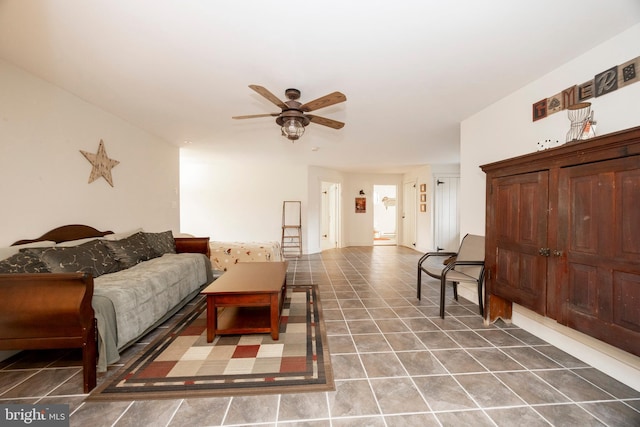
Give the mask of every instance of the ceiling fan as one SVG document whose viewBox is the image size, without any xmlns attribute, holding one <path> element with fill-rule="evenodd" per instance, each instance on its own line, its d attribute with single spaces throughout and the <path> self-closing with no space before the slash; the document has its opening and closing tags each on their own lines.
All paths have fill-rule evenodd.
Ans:
<svg viewBox="0 0 640 427">
<path fill-rule="evenodd" d="M 234 119 L 244 119 L 266 117 L 276 117 L 276 123 L 281 126 L 282 135 L 290 140 L 294 141 L 300 138 L 304 133 L 305 128 L 310 122 L 336 129 L 341 129 L 345 123 L 334 120 L 306 113 L 322 108 L 346 101 L 346 96 L 338 91 L 334 92 L 304 104 L 297 101 L 300 97 L 300 91 L 292 88 L 286 90 L 285 94 L 289 101 L 282 101 L 265 88 L 258 85 L 249 85 L 249 87 L 283 110 L 279 113 L 275 113 L 251 115 L 239 116 L 231 117 Z"/>
</svg>

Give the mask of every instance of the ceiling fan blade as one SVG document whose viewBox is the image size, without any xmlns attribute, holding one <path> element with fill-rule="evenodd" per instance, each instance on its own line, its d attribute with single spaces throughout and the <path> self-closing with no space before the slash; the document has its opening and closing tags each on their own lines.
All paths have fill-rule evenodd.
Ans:
<svg viewBox="0 0 640 427">
<path fill-rule="evenodd" d="M 346 96 L 340 92 L 335 92 L 329 94 L 315 100 L 311 101 L 300 106 L 300 109 L 305 112 L 313 111 L 322 108 L 342 102 L 347 100 Z"/>
<path fill-rule="evenodd" d="M 271 113 L 267 114 L 248 115 L 240 116 L 235 116 L 231 118 L 233 119 L 248 119 L 252 118 L 269 117 L 276 117 L 280 115 L 280 113 Z"/>
<path fill-rule="evenodd" d="M 282 109 L 288 108 L 286 104 L 264 87 L 257 85 L 249 85 L 249 87 Z"/>
<path fill-rule="evenodd" d="M 327 126 L 336 129 L 340 129 L 344 127 L 345 123 L 330 119 L 323 117 L 312 115 L 307 114 L 306 116 L 310 119 L 311 122 L 321 125 Z"/>
</svg>

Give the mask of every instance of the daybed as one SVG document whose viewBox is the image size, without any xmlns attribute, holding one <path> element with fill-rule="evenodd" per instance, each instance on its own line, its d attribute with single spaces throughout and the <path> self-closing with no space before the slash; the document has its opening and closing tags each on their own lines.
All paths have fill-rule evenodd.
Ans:
<svg viewBox="0 0 640 427">
<path fill-rule="evenodd" d="M 277 261 L 283 261 L 283 256 L 280 243 L 276 241 L 268 242 L 233 242 L 211 241 L 210 245 L 212 268 L 219 273 L 226 271 L 234 265 L 240 262 L 254 262 Z"/>
<path fill-rule="evenodd" d="M 212 281 L 209 245 L 209 238 L 174 238 L 170 231 L 162 233 L 146 233 L 140 230 L 132 233 L 115 234 L 81 225 L 58 227 L 37 239 L 17 241 L 11 248 L 0 250 L 0 277 L 0 350 L 44 349 L 53 348 L 83 348 L 84 392 L 88 392 L 96 386 L 96 351 L 99 371 L 105 371 L 107 365 L 120 359 L 118 353 L 164 321 L 199 293 L 203 286 Z M 6 258 L 7 250 L 14 253 Z"/>
</svg>

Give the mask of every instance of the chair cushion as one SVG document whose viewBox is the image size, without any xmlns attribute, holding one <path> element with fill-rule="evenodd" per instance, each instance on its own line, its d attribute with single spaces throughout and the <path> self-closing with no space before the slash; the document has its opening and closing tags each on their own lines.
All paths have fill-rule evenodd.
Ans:
<svg viewBox="0 0 640 427">
<path fill-rule="evenodd" d="M 423 264 L 422 269 L 425 273 L 434 278 L 439 279 L 441 278 L 441 274 L 444 268 L 437 266 L 428 265 L 424 265 Z"/>
<path fill-rule="evenodd" d="M 464 282 L 477 283 L 478 281 L 479 273 L 474 277 L 458 271 L 454 270 L 449 270 L 446 275 L 446 280 L 453 282 Z M 481 267 L 475 267 L 479 269 Z M 469 268 L 471 267 L 466 267 Z"/>
</svg>

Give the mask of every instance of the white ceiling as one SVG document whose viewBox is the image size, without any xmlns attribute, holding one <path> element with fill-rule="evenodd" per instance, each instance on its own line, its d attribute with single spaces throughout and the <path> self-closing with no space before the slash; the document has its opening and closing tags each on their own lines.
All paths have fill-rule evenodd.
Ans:
<svg viewBox="0 0 640 427">
<path fill-rule="evenodd" d="M 459 163 L 459 122 L 640 21 L 640 0 L 545 0 L 369 1 L 329 0 L 310 2 L 263 0 L 0 0 L 0 57 L 172 143 L 181 144 L 187 140 L 200 149 L 252 151 L 261 155 L 289 152 L 310 164 L 357 172 L 400 172 L 413 165 Z M 310 123 L 304 136 L 294 144 L 282 137 L 273 118 L 232 120 L 230 116 L 279 112 L 278 108 L 248 88 L 248 84 L 261 84 L 283 100 L 286 87 L 299 88 L 303 103 L 339 90 L 347 96 L 347 102 L 319 110 L 315 114 L 347 123 L 340 131 Z"/>
</svg>

